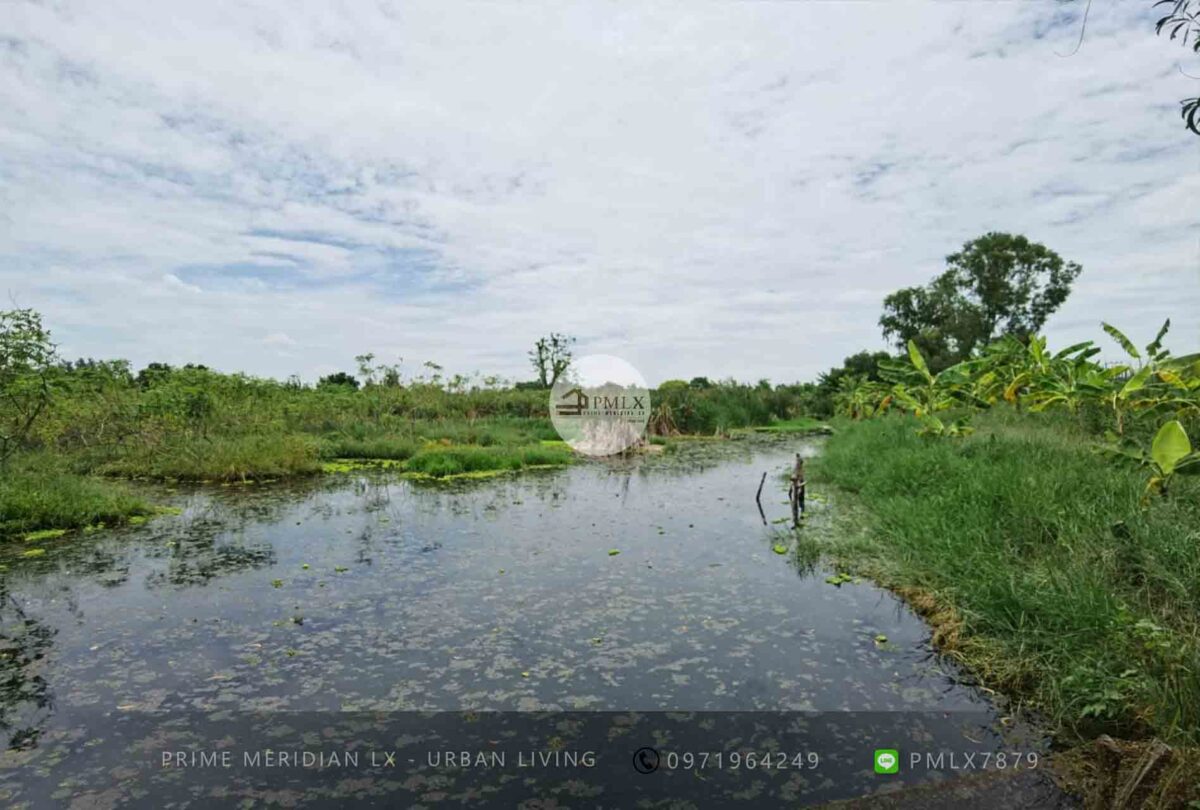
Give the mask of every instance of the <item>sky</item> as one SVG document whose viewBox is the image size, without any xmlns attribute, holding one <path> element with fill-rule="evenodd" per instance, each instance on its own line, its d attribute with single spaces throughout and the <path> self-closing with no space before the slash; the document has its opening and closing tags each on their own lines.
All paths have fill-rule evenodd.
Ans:
<svg viewBox="0 0 1200 810">
<path fill-rule="evenodd" d="M 1144 345 L 1167 316 L 1176 353 L 1200 348 L 1200 141 L 1181 126 L 1179 100 L 1199 93 L 1200 58 L 1154 34 L 1151 0 L 1095 1 L 1078 51 L 1083 4 L 1050 2 L 465 3 L 8 2 L 0 10 L 0 306 L 40 310 L 63 355 L 183 363 L 282 378 L 355 370 L 354 356 L 367 352 L 412 374 L 430 360 L 453 372 L 532 378 L 526 354 L 537 338 L 555 330 L 577 337 L 576 354 L 611 354 L 631 362 L 652 384 L 671 378 L 806 380 L 858 350 L 885 348 L 877 323 L 887 293 L 932 279 L 963 242 L 989 231 L 1022 233 L 1084 266 L 1071 298 L 1045 327 L 1052 346 L 1093 338 L 1117 357 L 1099 322 L 1112 321 Z"/>
</svg>

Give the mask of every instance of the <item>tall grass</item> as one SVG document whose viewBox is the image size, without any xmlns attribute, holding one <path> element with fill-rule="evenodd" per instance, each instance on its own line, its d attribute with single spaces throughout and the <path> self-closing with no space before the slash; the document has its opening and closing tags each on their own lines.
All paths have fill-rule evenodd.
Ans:
<svg viewBox="0 0 1200 810">
<path fill-rule="evenodd" d="M 152 507 L 120 483 L 80 476 L 49 465 L 40 468 L 6 469 L 0 474 L 0 537 L 15 535 L 42 529 L 67 529 L 80 528 L 100 523 L 116 523 L 133 516 L 150 514 Z"/>
<path fill-rule="evenodd" d="M 176 438 L 151 447 L 136 446 L 120 451 L 112 458 L 98 465 L 96 469 L 104 474 L 146 479 L 199 481 L 231 481 L 285 477 L 315 473 L 321 470 L 317 443 L 308 437 L 295 435 L 252 435 L 248 436 L 226 436 L 185 440 Z"/>
<path fill-rule="evenodd" d="M 912 419 L 896 417 L 843 425 L 813 465 L 816 477 L 858 494 L 872 516 L 870 567 L 891 584 L 925 596 L 929 604 L 954 611 L 953 646 L 985 680 L 1029 701 L 1064 729 L 1086 737 L 1102 731 L 1127 735 L 1146 733 L 1200 742 L 1200 490 L 1193 481 L 1143 510 L 1144 475 L 1100 462 L 1074 426 L 1031 416 L 1013 417 L 999 413 L 980 416 L 977 434 L 959 441 L 917 436 Z"/>
<path fill-rule="evenodd" d="M 567 448 L 554 446 L 504 447 L 490 447 L 452 446 L 448 447 L 434 447 L 420 451 L 404 464 L 405 471 L 435 477 L 521 469 L 531 467 L 568 464 L 572 459 L 571 451 Z"/>
</svg>

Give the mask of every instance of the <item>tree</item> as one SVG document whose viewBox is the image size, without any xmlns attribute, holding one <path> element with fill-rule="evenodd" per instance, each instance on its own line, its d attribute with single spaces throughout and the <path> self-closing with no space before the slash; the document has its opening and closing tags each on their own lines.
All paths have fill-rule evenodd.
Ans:
<svg viewBox="0 0 1200 810">
<path fill-rule="evenodd" d="M 969 357 L 972 351 L 1007 333 L 1023 340 L 1039 331 L 1049 316 L 1063 304 L 1082 268 L 1074 262 L 1065 262 L 1057 253 L 1020 235 L 991 232 L 964 244 L 962 250 L 945 258 L 949 268 L 926 286 L 901 289 L 886 297 L 880 322 L 884 335 L 902 349 L 911 341 L 916 344 L 933 369 L 940 370 Z"/>
<path fill-rule="evenodd" d="M 832 416 L 835 410 L 834 401 L 838 393 L 845 388 L 843 381 L 855 380 L 877 382 L 882 379 L 879 373 L 879 361 L 891 359 L 889 353 L 882 351 L 873 352 L 861 351 L 844 359 L 842 366 L 831 369 L 818 375 L 818 380 L 811 405 L 814 415 L 825 416 Z"/>
<path fill-rule="evenodd" d="M 50 333 L 43 327 L 40 315 L 29 308 L 0 312 L 0 465 L 4 464 L 8 459 L 26 440 L 37 418 L 50 402 L 51 394 L 49 375 L 56 360 L 55 348 L 50 339 Z"/>
<path fill-rule="evenodd" d="M 169 378 L 174 370 L 169 364 L 158 362 L 151 362 L 136 375 L 135 382 L 143 389 L 149 388 Z"/>
<path fill-rule="evenodd" d="M 568 367 L 572 359 L 571 346 L 576 342 L 576 338 L 557 333 L 552 333 L 547 337 L 540 338 L 529 353 L 530 360 L 538 377 L 538 382 L 541 387 L 551 387 Z"/>
<path fill-rule="evenodd" d="M 1166 6 L 1170 10 L 1156 22 L 1156 34 L 1161 35 L 1167 31 L 1170 41 L 1178 38 L 1184 47 L 1190 46 L 1193 52 L 1200 54 L 1200 0 L 1155 0 L 1154 7 Z M 1181 100 L 1181 113 L 1187 129 L 1200 136 L 1200 97 Z"/>
<path fill-rule="evenodd" d="M 1156 9 L 1164 6 L 1167 12 L 1155 22 L 1155 31 L 1157 35 L 1167 34 L 1170 40 L 1179 40 L 1181 45 L 1188 47 L 1195 53 L 1200 53 L 1200 0 L 1151 0 L 1151 6 Z M 1181 100 L 1181 114 L 1186 128 L 1196 135 L 1200 135 L 1200 97 Z M 1059 54 L 1063 56 L 1073 55 L 1082 45 L 1093 0 L 1086 0 L 1081 22 L 1078 42 L 1071 54 Z M 1183 74 L 1195 78 L 1189 74 Z"/>
<path fill-rule="evenodd" d="M 351 375 L 345 372 L 339 372 L 319 378 L 318 388 L 337 387 L 346 387 L 357 390 L 359 386 L 359 381 Z"/>
</svg>

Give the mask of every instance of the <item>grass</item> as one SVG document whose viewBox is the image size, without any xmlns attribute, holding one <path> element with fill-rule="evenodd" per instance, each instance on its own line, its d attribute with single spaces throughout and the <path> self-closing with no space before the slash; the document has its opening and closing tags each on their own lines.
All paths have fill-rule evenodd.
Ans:
<svg viewBox="0 0 1200 810">
<path fill-rule="evenodd" d="M 776 420 L 764 425 L 751 428 L 755 431 L 774 433 L 804 433 L 823 432 L 828 429 L 827 425 L 819 420 L 807 417 L 800 417 L 784 420 Z"/>
<path fill-rule="evenodd" d="M 0 537 L 24 535 L 31 540 L 53 539 L 56 535 L 53 530 L 80 529 L 100 523 L 119 523 L 135 516 L 152 514 L 152 507 L 120 483 L 92 478 L 57 469 L 7 469 L 0 478 Z"/>
<path fill-rule="evenodd" d="M 1195 480 L 1179 484 L 1171 499 L 1140 507 L 1145 475 L 1098 460 L 1084 435 L 1052 420 L 980 415 L 977 434 L 958 440 L 917 437 L 912 419 L 891 418 L 848 424 L 828 440 L 824 453 L 811 464 L 815 479 L 854 493 L 870 515 L 868 537 L 843 550 L 859 568 L 900 591 L 935 624 L 935 637 L 989 684 L 1038 709 L 1063 736 L 1087 739 L 1102 732 L 1129 737 L 1154 735 L 1192 745 L 1200 740 L 1200 495 Z"/>
<path fill-rule="evenodd" d="M 350 437 L 335 437 L 324 440 L 320 453 L 324 458 L 343 459 L 359 459 L 404 461 L 415 454 L 419 448 L 419 443 L 407 439 L 388 436 L 379 436 L 370 438 L 358 439 Z"/>
<path fill-rule="evenodd" d="M 296 476 L 321 472 L 317 441 L 303 435 L 254 435 L 250 436 L 226 436 L 167 442 L 156 446 L 132 448 L 99 465 L 98 471 L 107 475 L 158 480 L 199 481 L 239 481 Z"/>
<path fill-rule="evenodd" d="M 441 478 L 471 474 L 510 471 L 539 467 L 560 466 L 571 462 L 572 454 L 569 448 L 540 444 L 535 445 L 512 447 L 487 447 L 465 446 L 434 447 L 422 450 L 407 461 L 404 466 L 405 472 L 432 478 Z"/>
</svg>

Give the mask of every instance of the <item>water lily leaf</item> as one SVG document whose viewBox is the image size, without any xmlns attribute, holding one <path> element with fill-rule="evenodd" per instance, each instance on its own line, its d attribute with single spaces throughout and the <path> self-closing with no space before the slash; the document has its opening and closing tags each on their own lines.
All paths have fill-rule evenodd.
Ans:
<svg viewBox="0 0 1200 810">
<path fill-rule="evenodd" d="M 782 555 L 786 554 L 788 550 L 788 546 L 782 543 L 778 543 L 773 546 L 773 551 L 777 554 Z"/>
<path fill-rule="evenodd" d="M 609 556 L 615 556 L 621 553 L 619 549 L 611 549 L 607 552 Z"/>
</svg>

